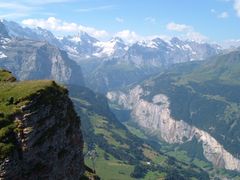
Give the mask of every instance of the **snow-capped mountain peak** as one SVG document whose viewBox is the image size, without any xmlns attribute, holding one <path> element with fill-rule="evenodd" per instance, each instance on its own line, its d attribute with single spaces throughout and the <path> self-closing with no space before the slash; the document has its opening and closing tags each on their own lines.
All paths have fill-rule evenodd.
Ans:
<svg viewBox="0 0 240 180">
<path fill-rule="evenodd" d="M 67 51 L 71 58 L 75 59 L 77 61 L 83 61 L 81 60 L 92 58 L 101 60 L 102 59 L 112 59 L 113 57 L 120 60 L 124 58 L 128 61 L 133 61 L 137 64 L 150 63 L 151 65 L 151 61 L 154 65 L 162 64 L 162 62 L 169 64 L 188 61 L 205 59 L 206 58 L 217 54 L 223 50 L 218 46 L 206 43 L 199 43 L 194 41 L 186 40 L 182 40 L 176 37 L 167 40 L 157 37 L 153 39 L 147 39 L 128 45 L 119 37 L 114 37 L 108 41 L 101 41 L 91 36 L 87 32 L 81 31 L 75 35 L 71 35 L 58 38 L 53 35 L 50 31 L 40 28 L 31 29 L 27 27 L 23 27 L 18 24 L 14 22 L 10 22 L 3 20 L 3 23 L 7 29 L 8 33 L 12 37 L 17 37 L 24 38 L 49 42 L 49 43 Z M 127 55 L 127 58 L 124 56 Z"/>
<path fill-rule="evenodd" d="M 75 43 L 78 43 L 82 41 L 81 37 L 79 36 L 71 36 L 73 37 L 69 37 L 69 40 Z"/>
<path fill-rule="evenodd" d="M 94 44 L 97 48 L 98 49 L 96 53 L 92 54 L 97 57 L 118 56 L 118 57 L 123 55 L 126 52 L 127 46 L 122 39 L 118 37 L 115 37 L 110 40 L 111 41 L 100 42 L 100 41 Z"/>
<path fill-rule="evenodd" d="M 89 44 L 87 45 L 92 44 L 93 44 L 99 41 L 85 32 L 81 32 L 83 31 L 79 32 L 78 34 L 70 36 L 71 35 L 67 36 L 63 37 L 64 38 L 59 39 L 63 44 L 68 43 L 66 44 L 72 43 L 76 45 L 80 45 L 80 44 L 84 45 Z"/>
<path fill-rule="evenodd" d="M 169 44 L 163 40 L 158 37 L 150 40 L 143 40 L 136 43 L 137 45 L 148 48 L 156 48 L 154 49 L 163 48 L 167 48 L 165 47 L 169 46 Z"/>
<path fill-rule="evenodd" d="M 56 37 L 52 34 L 53 33 L 45 29 L 38 27 L 36 29 L 35 27 L 35 32 L 39 35 L 40 35 L 46 38 L 50 38 L 54 39 Z"/>
<path fill-rule="evenodd" d="M 125 44 L 125 43 L 121 38 L 116 36 L 117 37 L 114 37 L 109 41 L 121 44 Z"/>
</svg>

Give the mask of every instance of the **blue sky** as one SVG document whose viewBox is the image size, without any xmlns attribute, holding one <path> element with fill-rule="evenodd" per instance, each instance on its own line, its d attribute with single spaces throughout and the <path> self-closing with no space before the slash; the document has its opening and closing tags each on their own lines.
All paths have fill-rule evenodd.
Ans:
<svg viewBox="0 0 240 180">
<path fill-rule="evenodd" d="M 9 20 L 13 20 L 18 22 L 27 26 L 39 26 L 51 30 L 59 35 L 66 34 L 76 34 L 79 30 L 87 31 L 89 34 L 101 39 L 105 39 L 117 35 L 128 40 L 135 40 L 148 37 L 149 38 L 156 36 L 164 37 L 175 36 L 201 41 L 222 42 L 232 40 L 232 41 L 240 39 L 240 0 L 20 0 L 16 1 L 6 0 L 1 0 L 0 5 L 0 17 Z"/>
</svg>

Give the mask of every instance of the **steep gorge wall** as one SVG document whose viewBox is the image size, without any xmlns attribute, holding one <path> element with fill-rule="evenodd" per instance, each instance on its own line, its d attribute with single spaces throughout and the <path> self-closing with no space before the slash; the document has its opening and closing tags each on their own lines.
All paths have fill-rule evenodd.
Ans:
<svg viewBox="0 0 240 180">
<path fill-rule="evenodd" d="M 202 142 L 203 152 L 206 159 L 213 163 L 215 166 L 224 168 L 230 170 L 235 170 L 240 171 L 240 160 L 236 158 L 227 151 L 224 148 L 217 140 L 208 133 L 193 126 L 188 124 L 182 120 L 178 121 L 171 117 L 171 111 L 169 107 L 170 103 L 167 96 L 163 94 L 156 95 L 152 98 L 152 102 L 148 102 L 141 97 L 149 94 L 149 92 L 143 90 L 141 86 L 137 86 L 131 90 L 130 90 L 128 94 L 125 94 L 121 92 L 109 92 L 107 96 L 109 100 L 116 103 L 127 109 L 133 110 L 131 114 L 133 118 L 138 124 L 141 127 L 145 129 L 158 135 L 159 138 L 171 144 L 176 143 L 183 143 L 189 141 L 194 137 L 200 142 Z"/>
<path fill-rule="evenodd" d="M 84 80 L 81 68 L 76 62 L 69 58 L 66 52 L 46 42 L 23 39 L 3 38 L 0 33 L 0 67 L 1 67 L 10 71 L 15 75 L 17 79 L 22 80 L 27 80 L 50 79 L 54 80 L 60 83 L 67 84 L 84 85 Z"/>
</svg>

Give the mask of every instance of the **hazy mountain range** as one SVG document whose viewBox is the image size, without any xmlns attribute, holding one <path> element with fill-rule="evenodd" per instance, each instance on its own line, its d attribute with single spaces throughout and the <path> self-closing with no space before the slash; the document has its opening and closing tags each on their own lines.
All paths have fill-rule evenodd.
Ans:
<svg viewBox="0 0 240 180">
<path fill-rule="evenodd" d="M 215 44 L 201 43 L 193 41 L 187 40 L 181 40 L 175 37 L 168 41 L 165 41 L 159 38 L 155 38 L 150 40 L 143 40 L 132 44 L 128 44 L 118 37 L 114 37 L 108 41 L 101 41 L 89 35 L 85 32 L 79 32 L 76 36 L 71 36 L 57 37 L 49 31 L 40 27 L 34 28 L 23 27 L 16 22 L 3 20 L 3 23 L 7 29 L 8 33 L 11 37 L 15 37 L 27 39 L 45 41 L 49 42 L 49 43 L 67 51 L 69 55 L 73 56 L 77 60 L 81 60 L 95 58 L 122 58 L 122 57 L 131 59 L 136 56 L 142 57 L 144 61 L 144 56 L 146 56 L 154 61 L 153 59 L 161 58 L 162 63 L 167 60 L 167 64 L 190 61 L 195 60 L 201 60 L 214 55 L 220 53 L 222 49 L 219 45 Z M 141 65 L 140 61 L 135 60 L 136 65 Z M 152 62 L 151 65 L 157 65 L 157 62 Z M 179 59 L 178 61 L 175 59 Z"/>
<path fill-rule="evenodd" d="M 103 166 L 123 179 L 127 177 L 140 178 L 156 178 L 160 177 L 180 179 L 201 177 L 203 179 L 225 178 L 230 179 L 239 178 L 240 166 L 238 151 L 240 142 L 239 131 L 240 124 L 239 120 L 240 102 L 239 98 L 240 82 L 239 76 L 240 70 L 240 54 L 238 49 L 233 49 L 226 50 L 215 44 L 203 43 L 187 40 L 181 40 L 175 37 L 169 40 L 157 38 L 135 42 L 129 45 L 117 36 L 108 41 L 101 41 L 89 35 L 84 31 L 75 36 L 57 37 L 49 31 L 41 28 L 33 28 L 23 27 L 16 23 L 3 20 L 0 24 L 0 67 L 12 71 L 18 80 L 53 79 L 62 84 L 67 85 L 76 110 L 82 122 L 83 134 L 86 146 L 86 154 L 97 151 L 99 155 L 98 165 L 97 169 L 103 177 L 109 178 Z M 113 161 L 117 169 L 111 170 Z M 86 164 L 92 165 L 89 159 Z M 105 94 L 109 100 L 110 106 L 107 101 Z"/>
<path fill-rule="evenodd" d="M 155 38 L 151 40 L 146 40 L 137 42 L 130 44 L 125 43 L 122 39 L 115 37 L 109 41 L 100 41 L 84 32 L 80 32 L 77 36 L 55 37 L 50 31 L 40 28 L 31 29 L 27 27 L 23 27 L 14 22 L 3 20 L 2 22 L 9 36 L 14 39 L 24 39 L 24 41 L 31 40 L 48 42 L 49 44 L 67 52 L 68 56 L 81 66 L 87 86 L 93 89 L 104 93 L 110 90 L 122 87 L 143 79 L 158 72 L 160 68 L 169 68 L 172 64 L 205 59 L 223 52 L 223 49 L 218 45 L 214 44 L 202 43 L 186 40 L 181 40 L 175 37 L 168 41 L 165 41 L 159 38 Z M 59 80 L 66 81 L 67 77 L 63 80 L 59 76 Z M 4 49 L 2 49 L 2 54 L 6 54 Z M 24 43 L 20 45 L 24 48 Z M 69 62 L 64 65 L 68 66 Z M 66 68 L 64 71 L 69 72 Z M 25 70 L 21 70 L 23 74 Z"/>
</svg>

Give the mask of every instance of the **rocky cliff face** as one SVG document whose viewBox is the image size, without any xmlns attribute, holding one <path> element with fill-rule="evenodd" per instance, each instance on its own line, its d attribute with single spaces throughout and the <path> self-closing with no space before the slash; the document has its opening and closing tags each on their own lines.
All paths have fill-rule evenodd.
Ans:
<svg viewBox="0 0 240 180">
<path fill-rule="evenodd" d="M 80 121 L 73 108 L 73 105 L 67 94 L 67 90 L 58 86 L 54 81 L 28 81 L 25 82 L 1 84 L 0 92 L 0 109 L 1 113 L 0 122 L 1 130 L 0 141 L 1 139 L 0 148 L 1 153 L 0 164 L 0 179 L 78 179 L 84 174 L 83 147 L 83 141 L 79 123 Z M 5 100 L 10 96 L 12 100 Z"/>
<path fill-rule="evenodd" d="M 0 36 L 4 38 L 9 38 L 10 36 L 8 34 L 7 30 L 5 26 L 1 21 L 0 24 Z"/>
<path fill-rule="evenodd" d="M 45 42 L 40 42 L 28 40 L 11 40 L 4 44 L 0 49 L 0 50 L 4 56 L 2 54 L 2 58 L 0 58 L 0 66 L 11 71 L 15 74 L 17 78 L 21 80 L 32 79 L 53 79 L 61 83 L 68 83 L 72 84 L 83 85 L 83 79 L 81 69 L 75 62 L 68 58 L 66 53 L 53 46 L 52 46 Z"/>
<path fill-rule="evenodd" d="M 98 156 L 95 163 L 97 174 L 103 179 L 112 179 L 112 177 L 116 177 L 116 179 L 129 179 L 130 175 L 134 179 L 202 179 L 207 180 L 209 177 L 208 172 L 195 166 L 190 166 L 185 162 L 176 159 L 168 155 L 157 147 L 159 147 L 131 133 L 128 128 L 119 122 L 119 121 L 111 111 L 108 105 L 107 100 L 103 95 L 93 93 L 91 90 L 83 87 L 69 86 L 70 95 L 74 103 L 76 110 L 81 117 L 83 137 L 84 136 L 85 147 L 88 152 L 85 157 L 86 163 L 92 168 L 92 161 L 89 161 L 95 152 Z M 106 172 L 106 168 L 111 172 L 111 177 Z M 148 173 L 155 174 L 149 178 Z M 111 159 L 107 158 L 111 156 Z"/>
<path fill-rule="evenodd" d="M 198 141 L 202 143 L 203 153 L 207 160 L 211 161 L 215 166 L 231 170 L 235 170 L 240 171 L 240 160 L 236 158 L 226 150 L 224 148 L 218 141 L 207 132 L 187 123 L 182 120 L 178 121 L 171 117 L 171 111 L 169 107 L 170 103 L 168 97 L 164 94 L 158 94 L 154 96 L 150 102 L 143 98 L 151 93 L 143 90 L 141 86 L 137 86 L 129 91 L 127 95 L 121 92 L 109 92 L 107 95 L 108 99 L 120 105 L 126 109 L 132 110 L 131 114 L 133 118 L 138 124 L 141 127 L 157 135 L 161 139 L 167 142 L 172 144 L 177 143 L 181 144 L 185 142 L 190 141 L 195 137 Z"/>
</svg>

